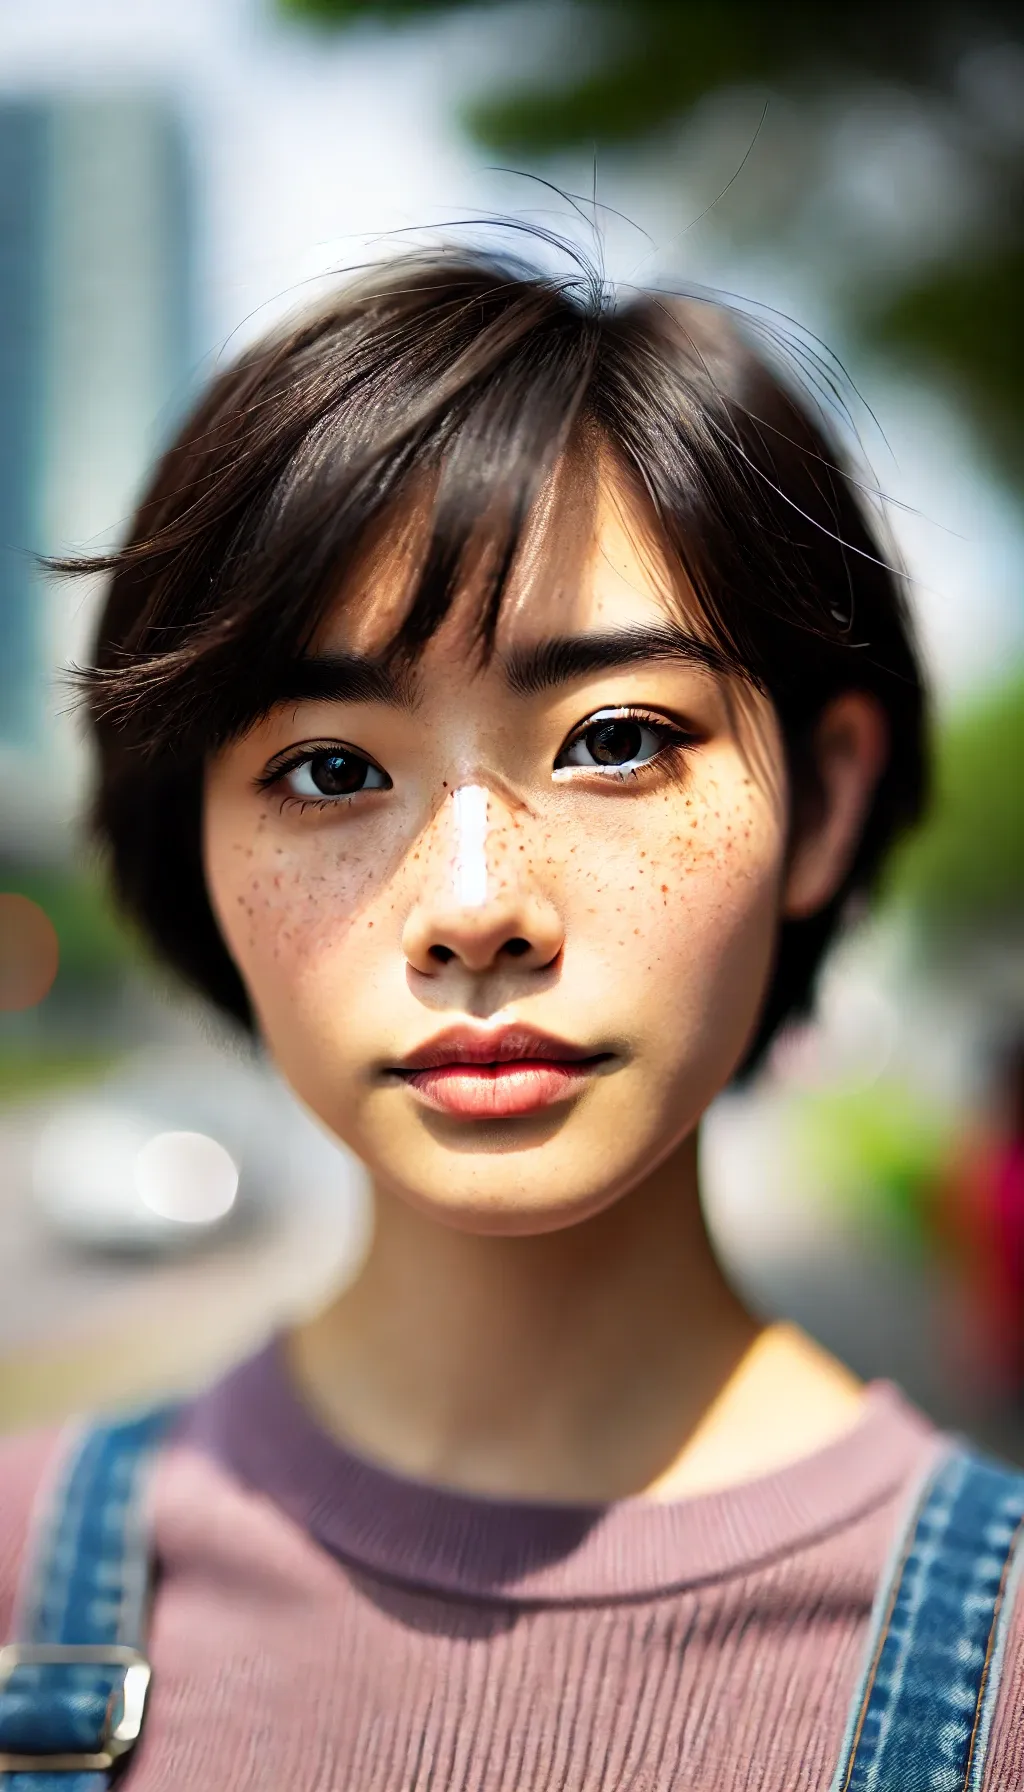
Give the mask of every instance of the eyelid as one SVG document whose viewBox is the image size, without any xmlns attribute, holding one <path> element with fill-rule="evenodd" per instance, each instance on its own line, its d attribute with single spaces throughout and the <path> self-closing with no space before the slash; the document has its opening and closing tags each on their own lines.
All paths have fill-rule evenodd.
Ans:
<svg viewBox="0 0 1024 1792">
<path fill-rule="evenodd" d="M 283 749 L 271 759 L 254 780 L 257 790 L 267 790 L 320 752 L 342 751 L 362 760 L 387 776 L 385 768 L 367 751 L 337 739 L 324 739 L 299 743 L 291 748 Z"/>
<path fill-rule="evenodd" d="M 559 750 L 559 755 L 581 737 L 592 727 L 606 719 L 630 720 L 672 732 L 679 737 L 695 744 L 706 737 L 703 730 L 681 717 L 663 709 L 654 709 L 641 704 L 625 704 L 606 704 L 591 712 L 570 731 Z"/>
<path fill-rule="evenodd" d="M 658 710 L 635 704 L 605 705 L 591 712 L 566 737 L 556 756 L 552 769 L 552 778 L 572 782 L 594 778 L 610 788 L 632 780 L 641 781 L 650 777 L 680 775 L 692 749 L 698 747 L 707 737 L 705 732 L 696 730 L 692 724 Z M 611 720 L 631 721 L 665 737 L 661 744 L 650 757 L 633 765 L 584 766 L 566 762 L 567 757 L 595 726 Z"/>
</svg>

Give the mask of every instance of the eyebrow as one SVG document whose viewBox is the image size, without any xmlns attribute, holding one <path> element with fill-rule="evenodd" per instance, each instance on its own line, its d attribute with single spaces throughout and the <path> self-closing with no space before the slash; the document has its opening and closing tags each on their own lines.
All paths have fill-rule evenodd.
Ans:
<svg viewBox="0 0 1024 1792">
<path fill-rule="evenodd" d="M 615 631 L 549 638 L 531 646 L 515 648 L 502 660 L 507 686 L 518 695 L 531 696 L 593 674 L 642 663 L 670 661 L 692 664 L 717 673 L 730 669 L 727 657 L 714 645 L 674 625 L 635 626 Z M 312 701 L 377 703 L 400 708 L 411 708 L 415 698 L 414 678 L 408 670 L 368 656 L 330 653 L 300 657 L 284 663 L 274 681 L 266 708 Z"/>
<path fill-rule="evenodd" d="M 336 702 L 372 702 L 408 708 L 412 695 L 408 673 L 381 660 L 363 656 L 331 653 L 301 657 L 285 662 L 273 683 L 267 710 L 281 705 L 313 701 Z"/>
<path fill-rule="evenodd" d="M 717 646 L 671 624 L 650 627 L 636 626 L 611 632 L 555 637 L 529 647 L 512 649 L 505 662 L 505 675 L 510 688 L 521 695 L 532 695 L 595 673 L 653 661 L 680 661 L 719 673 L 732 669 L 727 656 Z"/>
</svg>

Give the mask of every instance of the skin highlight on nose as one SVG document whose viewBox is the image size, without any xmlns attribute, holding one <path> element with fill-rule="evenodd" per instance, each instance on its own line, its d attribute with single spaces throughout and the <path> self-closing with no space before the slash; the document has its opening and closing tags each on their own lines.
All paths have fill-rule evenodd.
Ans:
<svg viewBox="0 0 1024 1792">
<path fill-rule="evenodd" d="M 453 869 L 457 901 L 465 907 L 482 907 L 488 898 L 489 870 L 487 855 L 489 800 L 487 790 L 478 784 L 456 788 L 452 795 L 455 836 Z"/>
<path fill-rule="evenodd" d="M 404 932 L 405 955 L 412 969 L 433 976 L 452 962 L 474 975 L 490 974 L 511 959 L 523 961 L 524 968 L 543 968 L 558 956 L 564 927 L 552 901 L 534 886 L 531 873 L 532 855 L 515 850 L 515 838 L 522 830 L 521 820 L 488 785 L 457 785 L 434 817 L 429 853 L 434 863 L 424 870 Z"/>
</svg>

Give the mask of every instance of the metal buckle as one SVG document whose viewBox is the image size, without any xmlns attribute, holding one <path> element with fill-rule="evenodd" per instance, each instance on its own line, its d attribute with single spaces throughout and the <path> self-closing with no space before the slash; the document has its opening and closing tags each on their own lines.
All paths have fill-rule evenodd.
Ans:
<svg viewBox="0 0 1024 1792">
<path fill-rule="evenodd" d="M 0 1693 L 15 1669 L 24 1666 L 67 1665 L 93 1665 L 124 1668 L 121 1694 L 123 1705 L 121 1719 L 104 1735 L 102 1752 L 91 1754 L 41 1755 L 19 1755 L 0 1753 L 0 1772 L 67 1771 L 104 1771 L 133 1746 L 140 1735 L 152 1669 L 146 1657 L 134 1647 L 116 1644 L 12 1644 L 0 1646 Z"/>
</svg>

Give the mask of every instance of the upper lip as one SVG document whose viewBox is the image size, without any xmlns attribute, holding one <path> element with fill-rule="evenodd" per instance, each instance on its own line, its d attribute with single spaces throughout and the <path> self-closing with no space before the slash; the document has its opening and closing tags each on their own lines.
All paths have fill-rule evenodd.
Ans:
<svg viewBox="0 0 1024 1792">
<path fill-rule="evenodd" d="M 411 1072 L 453 1064 L 481 1064 L 527 1060 L 585 1061 L 605 1054 L 579 1047 L 538 1029 L 521 1025 L 512 1025 L 488 1031 L 462 1026 L 447 1029 L 409 1054 L 392 1068 L 400 1072 Z"/>
</svg>

